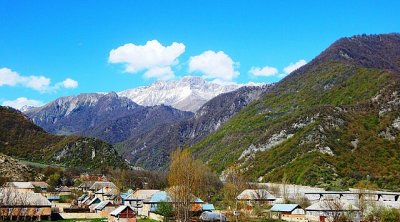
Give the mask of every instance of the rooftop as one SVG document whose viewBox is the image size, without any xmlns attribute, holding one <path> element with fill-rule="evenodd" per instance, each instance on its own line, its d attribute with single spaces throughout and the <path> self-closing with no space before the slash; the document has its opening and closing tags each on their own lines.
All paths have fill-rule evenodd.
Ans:
<svg viewBox="0 0 400 222">
<path fill-rule="evenodd" d="M 265 189 L 247 189 L 245 190 L 237 196 L 237 199 L 240 200 L 274 200 L 277 198 L 274 196 Z"/>
<path fill-rule="evenodd" d="M 130 208 L 133 212 L 134 210 L 133 211 L 132 207 L 126 205 L 122 205 L 120 206 L 116 209 L 110 213 L 110 215 L 115 216 L 116 216 L 120 214 L 122 212 L 127 208 Z"/>
<path fill-rule="evenodd" d="M 1 197 L 2 196 L 1 200 L 0 205 L 5 206 L 37 206 L 46 207 L 50 206 L 51 208 L 51 204 L 47 198 L 38 193 L 28 192 L 17 192 L 7 191 L 0 193 Z"/>
<path fill-rule="evenodd" d="M 6 187 L 11 187 L 19 189 L 34 189 L 34 187 L 32 183 L 30 182 L 7 182 L 6 185 Z"/>
<path fill-rule="evenodd" d="M 300 207 L 298 204 L 274 204 L 270 210 L 273 212 L 291 212 L 297 208 Z"/>
<path fill-rule="evenodd" d="M 160 192 L 160 190 L 136 190 L 136 191 L 130 194 L 126 199 L 127 200 L 143 200 L 151 198 L 155 193 Z"/>
</svg>

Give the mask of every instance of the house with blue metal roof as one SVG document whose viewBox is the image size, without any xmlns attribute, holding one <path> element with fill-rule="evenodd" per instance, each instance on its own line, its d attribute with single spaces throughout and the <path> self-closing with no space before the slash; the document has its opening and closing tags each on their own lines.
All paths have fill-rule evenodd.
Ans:
<svg viewBox="0 0 400 222">
<path fill-rule="evenodd" d="M 289 221 L 304 221 L 306 220 L 305 211 L 297 204 L 274 204 L 270 210 L 272 218 L 284 220 Z"/>
<path fill-rule="evenodd" d="M 272 212 L 288 213 L 293 214 L 303 214 L 305 213 L 303 209 L 297 204 L 274 204 L 270 210 Z"/>
<path fill-rule="evenodd" d="M 138 207 L 142 208 L 141 209 L 139 212 L 143 215 L 148 215 L 150 211 L 151 212 L 157 212 L 157 208 L 160 203 L 165 202 L 171 203 L 173 204 L 174 202 L 172 198 L 167 191 L 159 191 L 157 192 L 156 192 L 148 199 L 143 200 L 143 205 Z M 204 202 L 204 201 L 197 197 L 194 197 L 194 199 L 192 203 L 192 209 L 201 211 L 203 208 Z M 209 205 L 204 206 L 207 209 L 214 209 L 214 207 Z"/>
<path fill-rule="evenodd" d="M 58 203 L 60 199 L 60 196 L 47 196 L 47 199 L 52 203 Z"/>
<path fill-rule="evenodd" d="M 214 205 L 212 204 L 204 203 L 206 204 L 201 204 L 202 211 L 214 211 L 215 209 Z"/>
</svg>

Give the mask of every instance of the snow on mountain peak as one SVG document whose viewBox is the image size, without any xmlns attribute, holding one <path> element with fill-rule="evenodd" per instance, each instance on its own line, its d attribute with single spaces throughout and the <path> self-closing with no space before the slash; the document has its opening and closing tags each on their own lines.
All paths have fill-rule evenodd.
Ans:
<svg viewBox="0 0 400 222">
<path fill-rule="evenodd" d="M 140 87 L 116 93 L 120 96 L 126 97 L 139 104 L 145 106 L 151 106 L 163 104 L 168 105 L 181 110 L 196 112 L 200 107 L 209 100 L 220 94 L 232 91 L 237 89 L 244 85 L 232 83 L 233 84 L 221 84 L 204 80 L 202 77 L 196 76 L 186 76 L 178 80 L 166 81 L 158 81 L 148 86 Z"/>
</svg>

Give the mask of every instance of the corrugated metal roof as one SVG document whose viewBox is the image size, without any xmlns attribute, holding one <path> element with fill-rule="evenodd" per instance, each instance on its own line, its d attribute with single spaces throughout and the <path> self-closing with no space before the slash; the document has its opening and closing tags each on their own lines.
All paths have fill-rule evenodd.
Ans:
<svg viewBox="0 0 400 222">
<path fill-rule="evenodd" d="M 62 186 L 58 188 L 57 191 L 60 192 L 71 192 L 71 190 L 66 186 Z"/>
<path fill-rule="evenodd" d="M 168 202 L 172 202 L 172 199 L 171 198 L 166 191 L 161 191 L 154 193 L 150 199 L 149 202 L 151 203 Z"/>
<path fill-rule="evenodd" d="M 97 197 L 93 198 L 88 204 L 88 206 L 92 205 L 96 200 L 98 200 L 102 201 Z"/>
<path fill-rule="evenodd" d="M 31 182 L 34 187 L 47 188 L 50 186 L 45 182 L 43 181 L 34 181 L 36 182 Z"/>
<path fill-rule="evenodd" d="M 47 198 L 38 193 L 28 192 L 16 192 L 6 191 L 1 193 L 0 194 L 2 197 L 2 202 L 1 200 L 0 205 L 5 206 L 51 206 L 51 204 Z"/>
<path fill-rule="evenodd" d="M 83 201 L 87 196 L 87 194 L 83 194 L 77 199 L 79 201 Z"/>
<path fill-rule="evenodd" d="M 92 190 L 98 190 L 104 187 L 115 188 L 117 188 L 115 184 L 111 182 L 97 181 L 95 182 L 91 185 L 89 189 Z"/>
<path fill-rule="evenodd" d="M 82 203 L 86 203 L 88 200 L 90 203 L 90 196 L 86 196 L 83 200 Z"/>
<path fill-rule="evenodd" d="M 122 212 L 127 208 L 129 208 L 133 211 L 134 211 L 132 207 L 126 205 L 122 205 L 120 206 L 116 209 L 110 213 L 110 215 L 115 216 L 116 216 Z"/>
<path fill-rule="evenodd" d="M 297 204 L 274 204 L 270 210 L 273 212 L 291 212 L 296 209 L 296 208 L 300 206 Z"/>
<path fill-rule="evenodd" d="M 152 197 L 155 193 L 160 192 L 160 190 L 136 190 L 136 191 L 129 195 L 126 199 L 127 200 L 144 200 Z"/>
<path fill-rule="evenodd" d="M 60 196 L 47 196 L 47 199 L 50 200 L 59 200 L 60 198 Z"/>
<path fill-rule="evenodd" d="M 202 204 L 201 206 L 203 211 L 211 211 L 215 210 L 215 208 L 213 204 Z"/>
<path fill-rule="evenodd" d="M 196 197 L 194 201 L 194 203 L 204 203 L 204 201 L 197 197 Z"/>
<path fill-rule="evenodd" d="M 111 203 L 110 201 L 103 201 L 99 203 L 95 208 L 95 210 L 103 210 L 107 205 Z"/>
<path fill-rule="evenodd" d="M 83 182 L 77 187 L 82 188 L 88 188 L 92 186 L 95 182 L 96 181 L 85 181 Z"/>
<path fill-rule="evenodd" d="M 6 185 L 6 187 L 11 187 L 19 189 L 34 189 L 34 187 L 31 182 L 7 182 Z"/>
<path fill-rule="evenodd" d="M 265 189 L 247 189 L 245 190 L 237 196 L 237 199 L 240 200 L 274 200 L 277 198 L 274 196 Z"/>
<path fill-rule="evenodd" d="M 317 202 L 306 208 L 306 211 L 357 211 L 360 209 L 355 206 L 347 202 L 337 199 L 333 200 L 324 200 Z"/>
</svg>

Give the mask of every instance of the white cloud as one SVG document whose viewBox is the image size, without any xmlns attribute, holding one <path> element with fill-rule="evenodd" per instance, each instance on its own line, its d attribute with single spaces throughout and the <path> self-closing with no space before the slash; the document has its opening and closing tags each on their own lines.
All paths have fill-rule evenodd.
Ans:
<svg viewBox="0 0 400 222">
<path fill-rule="evenodd" d="M 278 69 L 274 67 L 266 66 L 261 68 L 259 67 L 252 67 L 249 72 L 250 73 L 255 76 L 263 76 L 265 77 L 276 76 L 274 75 L 278 74 Z"/>
<path fill-rule="evenodd" d="M 10 69 L 6 68 L 1 68 L 0 71 L 0 86 L 8 85 L 9 86 L 15 86 L 20 81 L 20 77 L 18 73 L 15 72 Z"/>
<path fill-rule="evenodd" d="M 291 63 L 283 69 L 285 74 L 287 75 L 296 70 L 307 63 L 304 59 L 302 59 L 294 63 Z"/>
<path fill-rule="evenodd" d="M 145 70 L 149 72 L 146 77 L 155 77 L 159 79 L 166 79 L 170 78 L 173 73 L 171 66 L 178 64 L 178 57 L 185 52 L 185 45 L 182 43 L 173 42 L 170 46 L 164 46 L 156 40 L 151 40 L 153 41 L 149 41 L 144 45 L 137 45 L 130 43 L 124 45 L 110 51 L 109 56 L 109 62 L 114 64 L 119 63 L 125 64 L 125 72 L 132 73 L 136 73 Z M 164 69 L 164 71 L 168 69 L 168 66 L 170 71 L 163 73 L 167 76 L 162 76 L 162 72 L 160 70 Z"/>
<path fill-rule="evenodd" d="M 14 100 L 8 100 L 3 102 L 2 104 L 3 106 L 7 106 L 12 107 L 16 109 L 20 109 L 24 107 L 25 106 L 31 106 L 35 107 L 42 106 L 44 103 L 40 101 L 26 98 L 27 97 L 21 97 Z"/>
<path fill-rule="evenodd" d="M 172 79 L 175 77 L 174 73 L 171 68 L 172 67 L 166 66 L 168 67 L 157 67 L 150 69 L 149 70 L 145 72 L 144 76 L 147 78 L 156 78 L 159 80 L 167 80 Z"/>
<path fill-rule="evenodd" d="M 69 78 L 66 79 L 62 82 L 57 83 L 53 86 L 51 86 L 51 79 L 44 76 L 33 76 L 35 75 L 28 76 L 24 76 L 8 68 L 0 68 L 0 86 L 16 86 L 18 85 L 36 90 L 42 93 L 49 92 L 56 90 L 60 88 L 77 88 L 78 82 Z"/>
<path fill-rule="evenodd" d="M 72 79 L 68 78 L 66 79 L 62 82 L 61 81 L 60 87 L 69 88 L 77 88 L 78 86 L 78 82 Z"/>
<path fill-rule="evenodd" d="M 226 54 L 222 51 L 216 52 L 210 50 L 206 51 L 199 55 L 191 57 L 189 61 L 189 72 L 200 72 L 204 74 L 204 78 L 219 79 L 227 81 L 232 79 L 239 75 L 239 72 L 235 70 L 237 64 Z"/>
<path fill-rule="evenodd" d="M 49 90 L 50 88 L 50 84 L 51 80 L 50 79 L 43 76 L 31 76 L 25 77 L 21 76 L 22 82 L 21 80 L 21 84 L 29 88 L 31 88 L 38 91 L 44 92 Z"/>
</svg>

